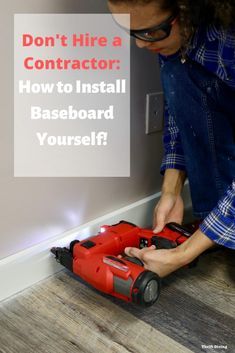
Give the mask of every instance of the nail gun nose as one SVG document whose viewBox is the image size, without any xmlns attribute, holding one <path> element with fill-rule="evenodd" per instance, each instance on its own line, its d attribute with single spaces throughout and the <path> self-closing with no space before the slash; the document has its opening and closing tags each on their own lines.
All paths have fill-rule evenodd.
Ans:
<svg viewBox="0 0 235 353">
<path fill-rule="evenodd" d="M 57 248 L 56 247 L 52 247 L 50 250 L 52 254 L 54 254 L 56 257 L 57 249 L 56 251 Z"/>
<path fill-rule="evenodd" d="M 68 248 L 63 247 L 65 248 L 57 247 L 53 247 L 52 249 L 51 247 L 51 251 L 55 256 L 58 263 L 59 261 L 59 263 L 67 268 L 72 271 L 73 267 L 73 257 L 71 253 Z"/>
</svg>

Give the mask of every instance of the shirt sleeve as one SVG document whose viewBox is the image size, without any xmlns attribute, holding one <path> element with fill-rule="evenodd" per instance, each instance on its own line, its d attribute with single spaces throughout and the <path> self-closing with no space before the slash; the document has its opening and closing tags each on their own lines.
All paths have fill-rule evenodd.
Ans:
<svg viewBox="0 0 235 353">
<path fill-rule="evenodd" d="M 175 122 L 174 117 L 170 114 L 169 109 L 165 102 L 164 129 L 163 139 L 164 149 L 164 155 L 160 171 L 163 175 L 166 169 L 172 169 L 185 170 L 185 163 L 184 154 L 182 146 L 181 141 L 179 130 Z"/>
<path fill-rule="evenodd" d="M 207 236 L 216 243 L 223 246 L 233 249 L 235 249 L 235 179 L 232 184 L 228 189 L 224 196 L 218 203 L 218 204 L 212 211 L 204 220 L 200 226 L 200 230 Z"/>
</svg>

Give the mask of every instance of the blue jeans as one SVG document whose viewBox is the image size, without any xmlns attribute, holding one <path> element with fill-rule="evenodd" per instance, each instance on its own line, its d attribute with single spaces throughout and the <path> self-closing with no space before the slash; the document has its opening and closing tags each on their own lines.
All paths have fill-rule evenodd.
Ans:
<svg viewBox="0 0 235 353">
<path fill-rule="evenodd" d="M 174 56 L 166 61 L 161 69 L 162 81 L 166 102 L 180 132 L 181 141 L 185 159 L 187 175 L 189 181 L 194 212 L 195 216 L 202 218 L 206 217 L 215 206 L 235 177 L 235 91 L 228 86 L 215 75 L 206 70 L 202 65 L 188 59 L 183 65 L 178 56 Z"/>
</svg>

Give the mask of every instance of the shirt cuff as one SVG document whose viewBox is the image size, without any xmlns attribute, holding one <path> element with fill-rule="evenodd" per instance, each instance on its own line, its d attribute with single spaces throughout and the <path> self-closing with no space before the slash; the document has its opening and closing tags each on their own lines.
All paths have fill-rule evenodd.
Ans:
<svg viewBox="0 0 235 353">
<path fill-rule="evenodd" d="M 218 204 L 208 216 L 207 216 L 199 227 L 202 232 L 208 237 L 216 243 L 223 246 L 233 249 L 235 249 L 235 182 L 233 182 L 232 186 L 228 189 L 224 197 L 220 200 Z"/>
<path fill-rule="evenodd" d="M 184 156 L 179 154 L 172 153 L 168 153 L 170 154 L 165 155 L 162 162 L 160 170 L 160 173 L 163 175 L 166 169 L 174 169 L 186 171 Z"/>
</svg>

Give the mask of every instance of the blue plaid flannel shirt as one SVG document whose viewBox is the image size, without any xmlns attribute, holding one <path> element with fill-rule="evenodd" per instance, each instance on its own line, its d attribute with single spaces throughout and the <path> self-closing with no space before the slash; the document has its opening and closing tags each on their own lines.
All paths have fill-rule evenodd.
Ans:
<svg viewBox="0 0 235 353">
<path fill-rule="evenodd" d="M 210 26 L 205 32 L 198 29 L 193 38 L 187 54 L 191 59 L 199 63 L 207 69 L 217 75 L 222 80 L 231 87 L 235 89 L 235 28 L 228 31 L 218 28 L 214 26 Z M 227 191 L 223 198 L 219 201 L 217 205 L 203 221 L 200 226 L 200 230 L 217 244 L 225 246 L 235 250 L 235 175 L 234 181 Z M 167 169 L 172 169 L 185 170 L 184 154 L 181 144 L 179 132 L 178 128 L 166 105 L 165 106 L 165 128 L 163 140 L 164 144 L 165 152 L 161 168 L 161 174 Z M 164 57 L 160 56 L 160 63 L 164 61 Z"/>
</svg>

